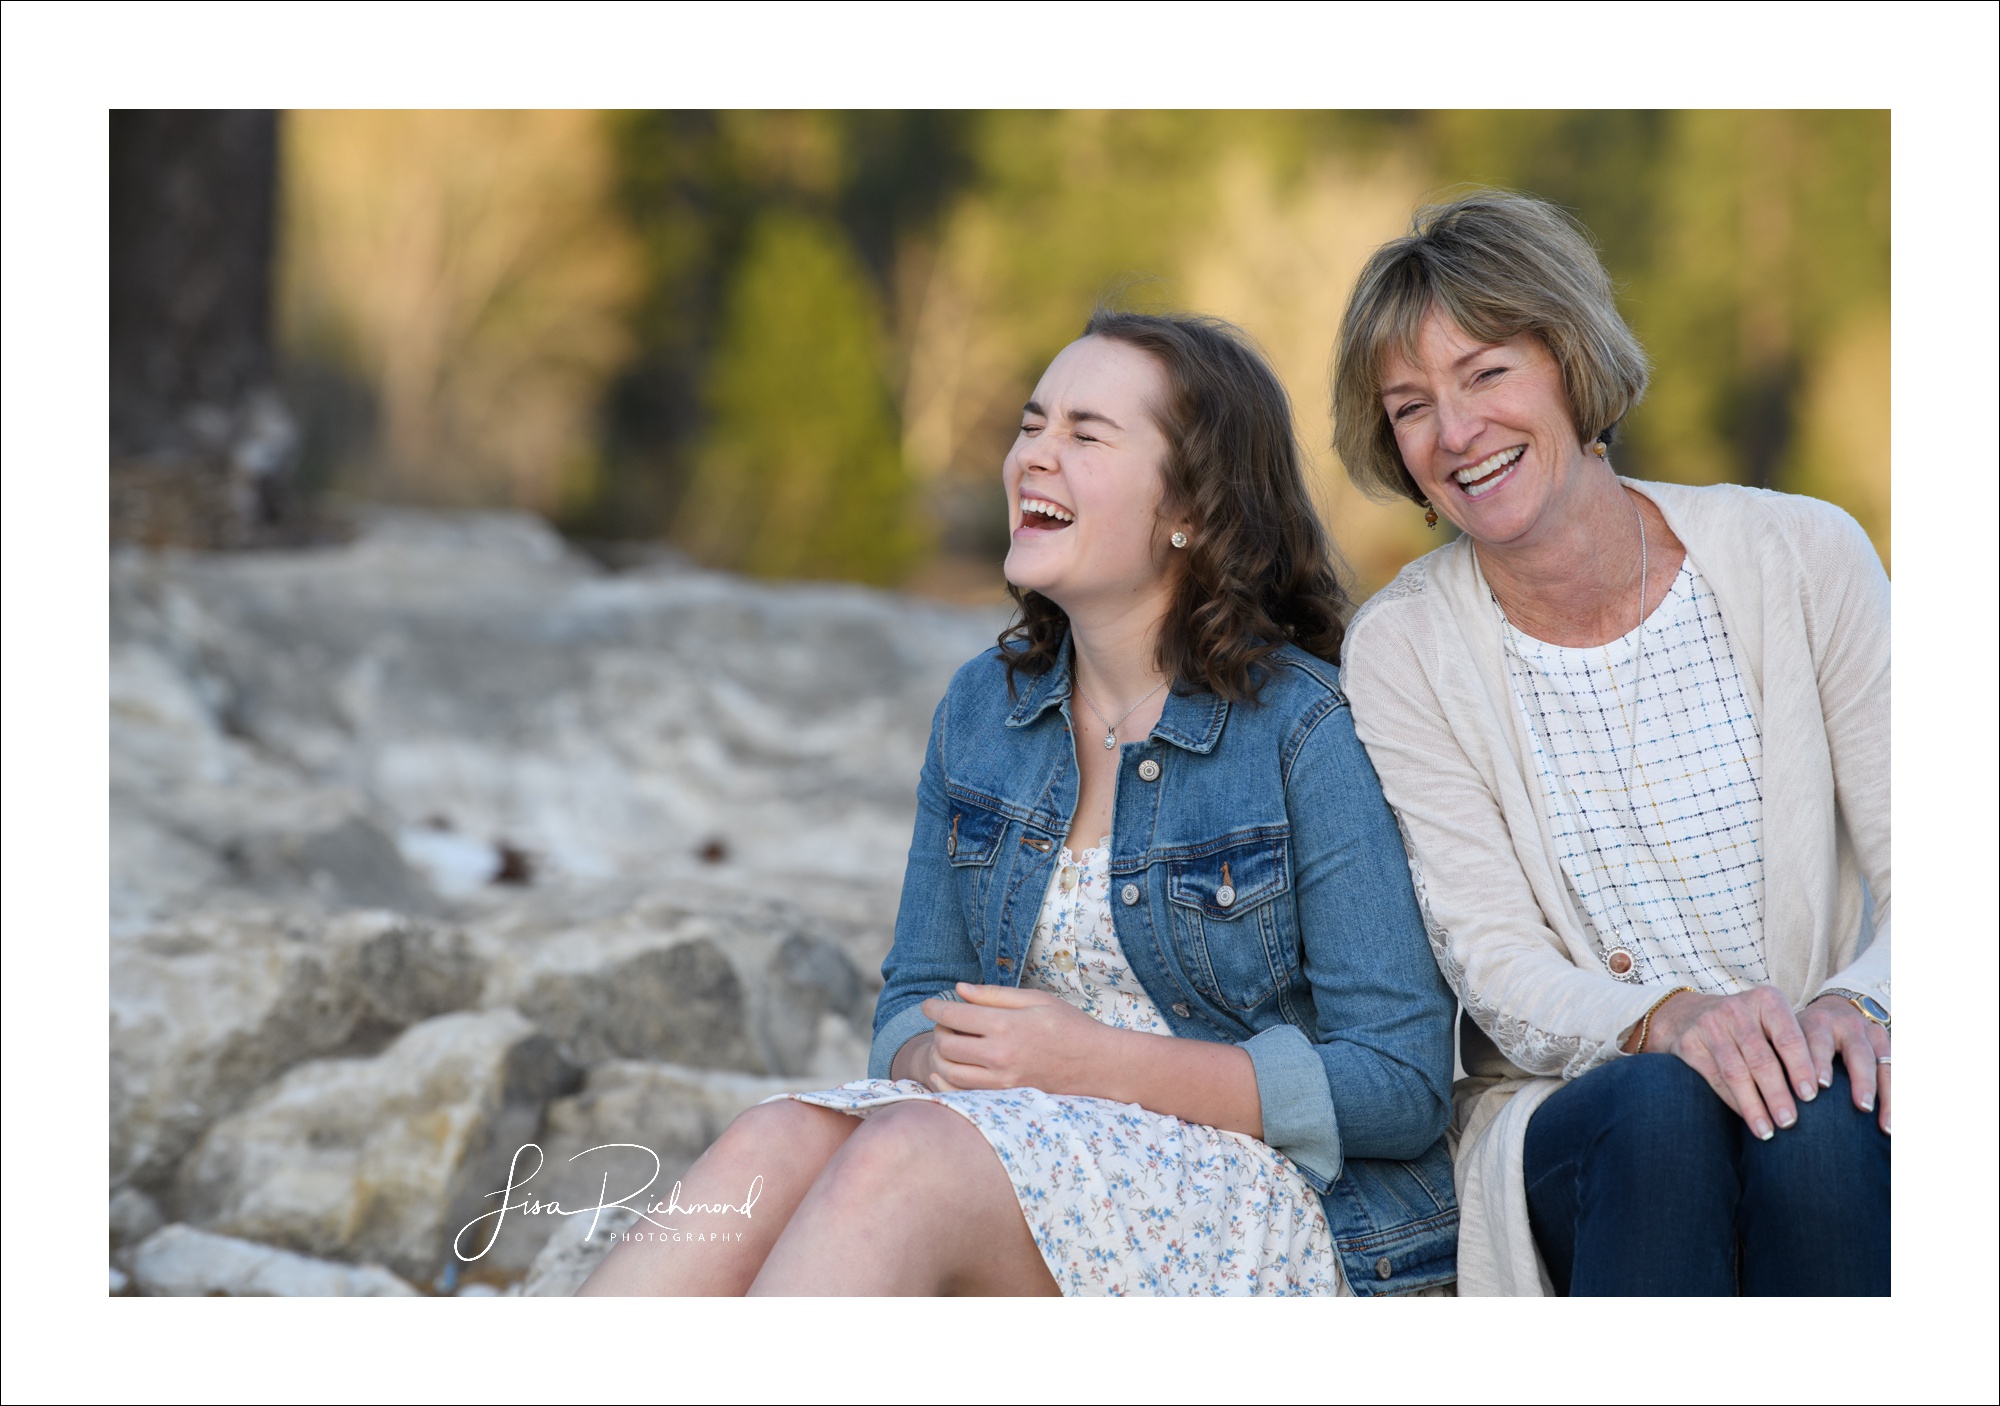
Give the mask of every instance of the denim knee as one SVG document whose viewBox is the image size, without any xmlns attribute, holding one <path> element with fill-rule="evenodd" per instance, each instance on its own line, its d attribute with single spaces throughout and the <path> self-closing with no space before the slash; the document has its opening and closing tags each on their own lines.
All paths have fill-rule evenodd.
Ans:
<svg viewBox="0 0 2000 1406">
<path fill-rule="evenodd" d="M 1810 1102 L 1798 1103 L 1798 1121 L 1789 1129 L 1781 1129 L 1770 1141 L 1746 1143 L 1746 1171 L 1755 1182 L 1767 1180 L 1787 1193 L 1825 1205 L 1854 1199 L 1875 1200 L 1887 1194 L 1890 1137 L 1879 1130 L 1876 1113 L 1856 1108 L 1846 1068 L 1836 1059 L 1831 1085 Z"/>
<path fill-rule="evenodd" d="M 1590 1147 L 1592 1163 L 1607 1169 L 1613 1164 L 1639 1187 L 1661 1178 L 1672 1180 L 1684 1175 L 1690 1159 L 1734 1159 L 1734 1116 L 1700 1075 L 1674 1054 L 1640 1054 L 1613 1061 L 1579 1078 L 1552 1095 L 1535 1114 L 1529 1129 L 1529 1164 L 1553 1160 L 1535 1156 L 1537 1143 L 1553 1152 L 1557 1146 Z"/>
<path fill-rule="evenodd" d="M 1733 1115 L 1696 1071 L 1674 1054 L 1638 1054 L 1607 1065 L 1585 1078 L 1604 1076 L 1602 1094 L 1605 1134 L 1603 1141 L 1630 1146 L 1634 1152 L 1666 1151 L 1680 1157 L 1699 1148 L 1710 1148 L 1719 1153 L 1729 1151 Z"/>
</svg>

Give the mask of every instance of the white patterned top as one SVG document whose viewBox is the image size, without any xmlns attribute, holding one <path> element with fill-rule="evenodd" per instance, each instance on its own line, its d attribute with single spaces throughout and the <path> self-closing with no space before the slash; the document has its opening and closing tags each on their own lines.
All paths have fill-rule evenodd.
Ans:
<svg viewBox="0 0 2000 1406">
<path fill-rule="evenodd" d="M 1770 982 L 1762 945 L 1761 736 L 1714 597 L 1690 558 L 1642 628 L 1599 647 L 1568 648 L 1533 639 L 1501 618 L 1512 692 L 1529 730 L 1559 862 L 1609 974 L 1633 984 L 1685 985 L 1709 994 L 1729 994 Z M 1643 633 L 1645 647 L 1634 722 L 1635 649 Z"/>
<path fill-rule="evenodd" d="M 1107 1026 L 1162 1035 L 1174 1033 L 1130 967 L 1112 926 L 1107 896 L 1109 835 L 1079 858 L 1064 846 L 1024 961 L 1022 985 L 1049 990 Z"/>
</svg>

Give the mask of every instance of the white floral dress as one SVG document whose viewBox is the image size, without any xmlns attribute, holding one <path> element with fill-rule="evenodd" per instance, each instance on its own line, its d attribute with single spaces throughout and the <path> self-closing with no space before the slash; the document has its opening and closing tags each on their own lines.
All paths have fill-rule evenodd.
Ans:
<svg viewBox="0 0 2000 1406">
<path fill-rule="evenodd" d="M 1009 1176 L 1028 1226 L 1051 1274 L 1064 1295 L 1345 1295 L 1347 1291 L 1318 1196 L 1288 1160 L 1261 1140 L 1101 1098 L 1051 1095 L 1032 1088 L 934 1093 L 915 1081 L 861 1080 L 831 1090 L 783 1096 L 864 1117 L 882 1107 L 915 1099 L 940 1103 L 962 1114 L 988 1139 Z M 1049 990 L 1108 1026 L 1165 1035 L 1172 1033 L 1129 967 L 1117 940 L 1108 903 L 1108 850 L 1100 845 L 1075 858 L 1064 848 L 1025 961 L 1022 985 Z"/>
</svg>

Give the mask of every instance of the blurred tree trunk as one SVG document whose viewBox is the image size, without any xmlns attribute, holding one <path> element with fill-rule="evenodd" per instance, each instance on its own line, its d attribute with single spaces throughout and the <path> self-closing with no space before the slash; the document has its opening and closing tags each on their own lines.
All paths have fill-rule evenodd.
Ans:
<svg viewBox="0 0 2000 1406">
<path fill-rule="evenodd" d="M 272 341 L 272 279 L 277 153 L 274 111 L 115 111 L 110 114 L 110 526 L 113 540 L 212 548 L 280 541 L 297 534 L 300 520 L 290 481 L 298 433 L 277 392 Z"/>
</svg>

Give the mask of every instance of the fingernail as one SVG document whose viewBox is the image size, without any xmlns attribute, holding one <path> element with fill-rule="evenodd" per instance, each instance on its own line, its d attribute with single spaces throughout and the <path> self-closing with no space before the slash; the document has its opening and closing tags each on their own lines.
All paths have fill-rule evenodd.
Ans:
<svg viewBox="0 0 2000 1406">
<path fill-rule="evenodd" d="M 1831 1087 L 1832 1077 L 1830 1069 L 1822 1070 L 1818 1073 L 1818 1083 L 1821 1088 L 1827 1088 Z"/>
<path fill-rule="evenodd" d="M 1871 1096 L 1864 1100 L 1863 1105 L 1864 1111 L 1873 1112 L 1875 1107 L 1875 1099 Z"/>
<path fill-rule="evenodd" d="M 1779 1126 L 1788 1129 L 1795 1125 L 1798 1117 L 1794 1111 L 1783 1115 L 1779 1119 Z"/>
<path fill-rule="evenodd" d="M 1799 1095 L 1803 1100 L 1810 1102 L 1816 1097 L 1817 1087 L 1809 1081 L 1801 1080 L 1798 1086 Z"/>
<path fill-rule="evenodd" d="M 1774 1136 L 1774 1132 L 1769 1123 L 1759 1119 L 1755 1125 L 1754 1132 L 1759 1139 L 1768 1141 Z"/>
</svg>

